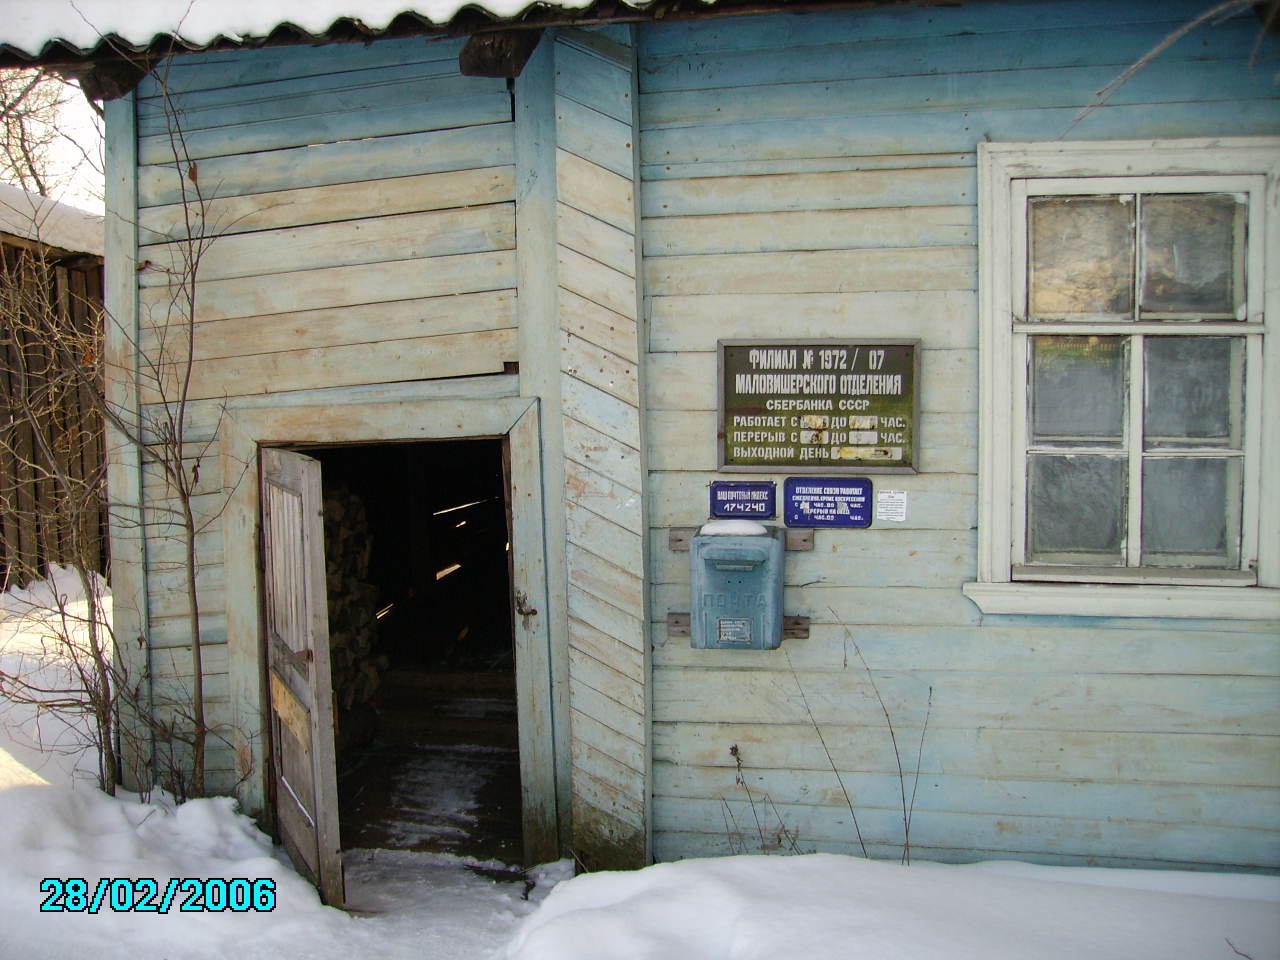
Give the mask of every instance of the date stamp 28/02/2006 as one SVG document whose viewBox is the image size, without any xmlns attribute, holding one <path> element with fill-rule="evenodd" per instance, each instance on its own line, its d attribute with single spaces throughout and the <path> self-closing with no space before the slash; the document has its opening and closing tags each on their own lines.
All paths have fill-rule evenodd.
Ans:
<svg viewBox="0 0 1280 960">
<path fill-rule="evenodd" d="M 100 878 L 92 883 L 82 878 L 46 878 L 40 881 L 39 891 L 46 895 L 39 907 L 40 912 L 49 913 L 71 912 L 97 914 L 104 909 L 116 912 L 160 913 L 179 912 L 268 912 L 274 910 L 276 903 L 276 883 L 274 879 L 171 878 L 164 881 L 148 878 Z"/>
</svg>

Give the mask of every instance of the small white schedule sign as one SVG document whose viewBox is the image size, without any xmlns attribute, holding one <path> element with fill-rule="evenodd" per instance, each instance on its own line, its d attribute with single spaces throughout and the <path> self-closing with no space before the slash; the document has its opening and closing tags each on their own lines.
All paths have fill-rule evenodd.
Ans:
<svg viewBox="0 0 1280 960">
<path fill-rule="evenodd" d="M 907 503 L 907 490 L 879 490 L 876 496 L 876 517 L 877 521 L 902 522 L 906 521 Z"/>
</svg>

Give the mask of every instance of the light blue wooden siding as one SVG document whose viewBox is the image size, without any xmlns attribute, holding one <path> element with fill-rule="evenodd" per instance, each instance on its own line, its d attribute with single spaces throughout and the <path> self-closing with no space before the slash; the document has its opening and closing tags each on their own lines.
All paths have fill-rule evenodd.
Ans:
<svg viewBox="0 0 1280 960">
<path fill-rule="evenodd" d="M 554 37 L 554 85 L 556 201 L 555 226 L 563 421 L 573 848 L 590 867 L 642 867 L 648 857 L 648 670 L 645 588 L 645 538 L 636 246 L 634 53 L 629 29 L 613 33 L 561 30 Z"/>
<path fill-rule="evenodd" d="M 1280 131 L 1276 39 L 1261 40 L 1253 13 L 1193 31 L 1117 91 L 1107 105 L 1074 123 L 1095 92 L 1206 5 L 1197 0 L 1119 4 L 1082 0 L 1062 3 L 978 3 L 646 25 L 640 32 L 640 113 L 651 556 L 654 845 L 658 859 L 788 847 L 786 829 L 802 849 L 859 851 L 845 790 L 872 855 L 899 856 L 903 832 L 899 758 L 905 775 L 914 856 L 952 860 L 1006 857 L 1072 863 L 1280 868 L 1280 630 L 1276 623 L 983 617 L 959 590 L 976 575 L 977 318 L 975 147 L 981 141 L 1273 134 Z M 668 529 L 702 522 L 715 463 L 717 341 L 718 337 L 919 337 L 923 342 L 920 475 L 875 478 L 876 487 L 908 491 L 908 520 L 859 531 L 817 531 L 814 552 L 787 554 L 785 612 L 813 618 L 811 638 L 785 641 L 779 652 L 699 651 L 666 637 L 665 614 L 689 609 L 688 554 L 669 550 Z M 898 757 L 871 680 L 892 718 Z"/>
<path fill-rule="evenodd" d="M 225 530 L 222 515 L 230 491 L 256 480 L 256 463 L 237 464 L 224 474 L 219 417 L 223 403 L 286 406 L 325 389 L 346 388 L 338 402 L 377 390 L 394 395 L 394 383 L 498 373 L 518 357 L 515 311 L 515 210 L 512 105 L 505 81 L 459 77 L 456 60 L 462 41 L 417 40 L 202 54 L 175 58 L 139 89 L 137 101 L 140 344 L 144 358 L 139 390 L 146 411 L 175 396 L 186 336 L 169 307 L 189 252 L 188 235 L 208 242 L 200 261 L 186 453 L 199 472 L 197 545 L 206 699 L 216 728 L 208 769 L 210 789 L 229 790 L 246 774 L 247 746 L 238 763 L 233 744 L 254 742 L 256 731 L 232 730 L 227 647 L 227 577 L 222 562 L 224 537 L 248 535 Z M 190 688 L 189 613 L 173 500 L 157 470 L 146 469 L 141 490 L 147 525 L 147 601 L 152 668 L 158 693 Z"/>
</svg>

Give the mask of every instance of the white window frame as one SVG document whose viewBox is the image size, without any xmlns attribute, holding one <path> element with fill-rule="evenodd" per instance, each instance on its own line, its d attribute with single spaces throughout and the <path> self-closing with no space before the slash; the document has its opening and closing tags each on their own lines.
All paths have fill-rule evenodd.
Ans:
<svg viewBox="0 0 1280 960">
<path fill-rule="evenodd" d="M 1276 319 L 1280 314 L 1280 136 L 1175 140 L 979 144 L 979 346 L 980 402 L 979 429 L 978 580 L 964 585 L 964 591 L 984 613 L 1244 619 L 1280 619 L 1280 335 Z M 1164 182 L 1181 190 L 1249 192 L 1249 231 L 1256 232 L 1247 263 L 1249 315 L 1241 322 L 1196 324 L 1197 332 L 1230 326 L 1233 335 L 1254 332 L 1254 347 L 1247 348 L 1249 388 L 1246 400 L 1246 501 L 1243 508 L 1242 558 L 1248 571 L 1186 572 L 1131 569 L 1094 583 L 1088 573 L 1072 568 L 1046 581 L 1044 571 L 1015 570 L 1025 478 L 1016 475 L 1023 460 L 1026 390 L 1025 331 L 1014 330 L 1020 292 L 1025 289 L 1026 196 L 1044 193 L 1102 194 L 1129 191 L 1135 178 L 1178 178 Z M 1070 324 L 1043 323 L 1044 333 L 1062 333 Z M 1158 191 L 1157 180 L 1139 189 Z"/>
</svg>

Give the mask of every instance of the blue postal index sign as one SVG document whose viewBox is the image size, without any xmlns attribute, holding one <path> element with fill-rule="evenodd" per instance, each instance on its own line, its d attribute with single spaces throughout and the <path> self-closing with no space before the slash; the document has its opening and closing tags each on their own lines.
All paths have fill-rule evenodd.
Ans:
<svg viewBox="0 0 1280 960">
<path fill-rule="evenodd" d="M 788 477 L 784 485 L 784 521 L 787 527 L 832 527 L 865 528 L 871 526 L 873 513 L 872 482 L 869 478 L 817 477 Z"/>
<path fill-rule="evenodd" d="M 734 518 L 771 519 L 776 516 L 776 484 L 771 481 L 712 481 L 710 488 L 710 516 L 717 518 Z"/>
</svg>

